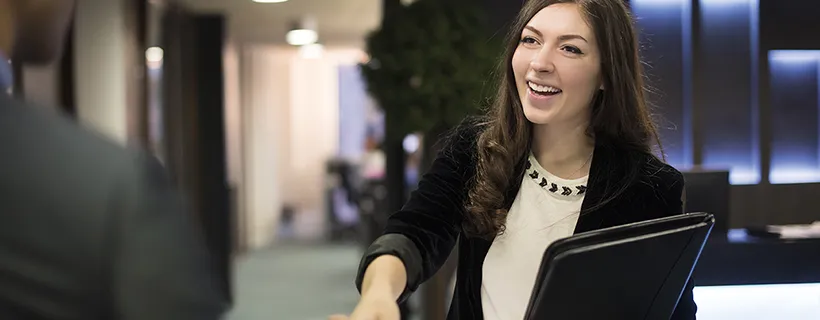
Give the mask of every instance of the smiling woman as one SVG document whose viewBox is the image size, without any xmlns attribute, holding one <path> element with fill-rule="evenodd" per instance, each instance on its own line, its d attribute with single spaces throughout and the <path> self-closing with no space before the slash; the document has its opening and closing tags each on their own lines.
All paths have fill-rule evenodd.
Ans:
<svg viewBox="0 0 820 320">
<path fill-rule="evenodd" d="M 584 131 L 589 120 L 591 100 L 597 90 L 602 89 L 600 70 L 600 57 L 593 33 L 579 14 L 571 14 L 578 9 L 573 4 L 557 4 L 544 9 L 534 16 L 522 33 L 519 47 L 513 56 L 512 63 L 519 95 L 526 118 L 536 124 L 554 124 L 574 125 Z"/>
<path fill-rule="evenodd" d="M 458 277 L 448 319 L 523 319 L 543 252 L 552 242 L 578 233 L 682 213 L 683 178 L 680 173 L 651 152 L 660 145 L 646 105 L 636 31 L 623 0 L 527 0 L 512 27 L 498 73 L 497 91 L 488 115 L 475 121 L 465 121 L 455 132 L 403 209 L 390 216 L 384 235 L 375 241 L 363 257 L 357 282 L 363 296 L 351 319 L 395 319 L 395 301 L 405 298 L 440 269 L 458 242 Z M 693 281 L 684 286 L 672 319 L 695 319 L 696 308 L 692 295 Z M 582 272 L 608 272 L 603 265 L 590 266 Z"/>
</svg>

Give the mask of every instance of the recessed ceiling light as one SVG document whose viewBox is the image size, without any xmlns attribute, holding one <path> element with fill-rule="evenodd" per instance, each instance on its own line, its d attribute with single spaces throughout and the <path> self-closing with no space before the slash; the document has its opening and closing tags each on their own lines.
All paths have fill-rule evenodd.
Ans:
<svg viewBox="0 0 820 320">
<path fill-rule="evenodd" d="M 162 48 L 158 47 L 151 47 L 146 50 L 146 61 L 151 62 L 161 62 L 163 59 L 164 54 L 164 50 Z"/>
<path fill-rule="evenodd" d="M 299 20 L 293 21 L 290 28 L 286 35 L 286 41 L 290 44 L 296 46 L 308 45 L 317 42 L 318 38 L 318 34 L 317 32 L 318 28 L 317 21 L 310 15 Z"/>
<path fill-rule="evenodd" d="M 307 45 L 315 43 L 318 39 L 318 35 L 315 30 L 307 29 L 294 29 L 289 31 L 286 35 L 286 41 L 291 45 L 298 46 Z"/>
<path fill-rule="evenodd" d="M 254 2 L 261 3 L 280 3 L 288 1 L 289 0 L 253 0 Z"/>
</svg>

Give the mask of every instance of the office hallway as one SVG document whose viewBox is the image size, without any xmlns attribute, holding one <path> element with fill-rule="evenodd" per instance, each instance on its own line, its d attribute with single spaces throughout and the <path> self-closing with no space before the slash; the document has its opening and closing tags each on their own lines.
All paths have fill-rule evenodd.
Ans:
<svg viewBox="0 0 820 320">
<path fill-rule="evenodd" d="M 350 312 L 357 302 L 358 296 L 354 284 L 354 278 L 360 255 L 360 249 L 354 245 L 310 244 L 283 244 L 266 249 L 249 253 L 237 259 L 235 267 L 235 306 L 228 320 L 325 320 L 329 314 Z"/>
</svg>

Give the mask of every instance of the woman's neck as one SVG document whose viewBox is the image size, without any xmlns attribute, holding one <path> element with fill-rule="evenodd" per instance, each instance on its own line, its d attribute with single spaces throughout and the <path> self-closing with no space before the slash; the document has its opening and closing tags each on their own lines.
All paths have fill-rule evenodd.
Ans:
<svg viewBox="0 0 820 320">
<path fill-rule="evenodd" d="M 587 134 L 588 123 L 567 126 L 547 125 L 533 125 L 532 150 L 533 154 L 540 165 L 545 169 L 562 178 L 570 179 L 579 178 L 588 175 L 591 158 L 594 148 L 594 139 Z"/>
</svg>

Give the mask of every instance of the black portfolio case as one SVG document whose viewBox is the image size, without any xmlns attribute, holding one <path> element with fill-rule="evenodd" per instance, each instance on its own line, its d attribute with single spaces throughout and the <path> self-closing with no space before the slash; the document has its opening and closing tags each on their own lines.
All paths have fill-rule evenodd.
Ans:
<svg viewBox="0 0 820 320">
<path fill-rule="evenodd" d="M 693 270 L 714 223 L 714 217 L 707 213 L 690 213 L 582 233 L 554 242 L 545 251 L 525 318 L 526 320 L 547 319 L 553 320 L 620 319 L 636 320 L 643 319 L 650 320 L 669 319 Z"/>
</svg>

